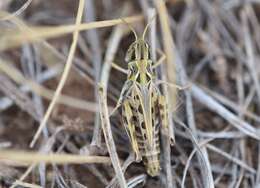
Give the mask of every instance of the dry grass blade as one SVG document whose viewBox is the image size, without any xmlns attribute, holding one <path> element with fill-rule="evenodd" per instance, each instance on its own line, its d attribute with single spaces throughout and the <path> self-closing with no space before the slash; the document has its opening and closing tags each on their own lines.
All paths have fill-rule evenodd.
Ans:
<svg viewBox="0 0 260 188">
<path fill-rule="evenodd" d="M 125 172 L 129 165 L 130 166 L 135 160 L 134 152 L 133 154 L 132 152 L 124 162 L 122 166 L 122 171 Z M 112 188 L 116 186 L 117 184 L 117 179 L 115 176 L 106 187 L 107 188 Z"/>
<path fill-rule="evenodd" d="M 123 36 L 126 31 L 126 29 L 124 26 L 120 25 L 120 26 L 115 27 L 108 42 L 108 45 L 104 60 L 104 64 L 102 69 L 101 80 L 101 81 L 104 85 L 104 89 L 107 91 L 108 84 L 109 78 L 110 73 L 111 69 L 115 56 L 116 51 L 117 51 L 121 40 Z"/>
<path fill-rule="evenodd" d="M 207 187 L 213 188 L 214 186 L 214 181 L 211 166 L 211 162 L 210 162 L 208 153 L 205 147 L 204 147 L 202 148 L 201 149 L 201 153 L 196 153 L 200 166 L 199 166 L 201 173 L 201 177 L 204 186 L 207 185 Z M 195 115 L 193 105 L 193 101 L 191 96 L 191 92 L 187 89 L 188 90 L 184 90 L 184 92 L 186 103 L 186 108 L 187 124 L 191 131 L 195 139 L 196 138 L 199 142 L 200 140 L 197 134 L 197 125 L 195 119 Z M 176 58 L 176 67 L 178 74 L 175 76 L 177 76 L 179 81 L 182 86 L 189 85 L 190 85 L 186 71 L 184 63 L 186 62 L 185 58 L 181 58 L 181 53 L 183 53 L 182 49 L 180 46 L 180 50 L 174 49 L 176 50 L 175 54 Z M 196 142 L 192 143 L 196 149 L 197 147 Z M 194 179 L 193 182 L 198 181 L 198 180 Z M 188 12 L 189 12 L 189 7 L 187 11 Z M 186 16 L 184 16 L 185 20 Z M 186 14 L 189 15 L 187 12 Z M 202 154 L 201 156 L 199 155 Z"/>
<path fill-rule="evenodd" d="M 86 156 L 67 154 L 43 154 L 31 152 L 19 151 L 15 151 L 1 150 L 0 153 L 0 161 L 3 160 L 8 160 L 20 162 L 30 164 L 43 162 L 48 163 L 63 164 L 67 164 L 69 163 L 74 164 L 95 163 L 110 163 L 110 159 L 108 157 L 98 156 Z"/>
<path fill-rule="evenodd" d="M 34 184 L 24 182 L 17 180 L 16 180 L 14 184 L 18 185 L 16 186 L 21 186 L 29 188 L 43 188 L 41 186 Z"/>
<path fill-rule="evenodd" d="M 208 148 L 213 151 L 225 157 L 233 162 L 237 164 L 246 170 L 254 174 L 256 174 L 256 170 L 243 162 L 242 160 L 238 159 L 235 157 L 226 152 L 225 152 L 218 148 L 210 144 L 208 144 L 207 147 Z"/>
<path fill-rule="evenodd" d="M 73 34 L 73 40 L 70 49 L 67 61 L 60 81 L 56 90 L 54 94 L 54 96 L 50 104 L 38 129 L 31 143 L 30 142 L 30 147 L 33 147 L 40 134 L 48 120 L 54 107 L 59 97 L 63 87 L 65 83 L 69 73 L 71 67 L 74 54 L 76 49 L 77 41 L 79 33 L 79 30 L 75 30 Z M 76 28 L 80 23 L 82 18 L 84 7 L 84 0 L 80 0 L 76 19 Z"/>
<path fill-rule="evenodd" d="M 214 184 L 212 176 L 211 169 L 209 163 L 209 161 L 207 157 L 205 157 L 205 153 L 200 146 L 195 136 L 194 136 L 192 131 L 183 123 L 179 120 L 177 119 L 178 124 L 182 126 L 188 134 L 190 139 L 195 147 L 196 150 L 198 155 L 201 168 L 201 172 L 203 177 L 202 177 L 204 181 L 205 182 L 203 186 L 206 187 L 210 188 L 214 188 Z M 192 152 L 190 157 L 194 156 L 193 155 L 193 152 Z M 206 178 L 206 182 L 205 180 Z"/>
<path fill-rule="evenodd" d="M 183 176 L 181 186 L 183 188 L 185 188 L 185 181 L 189 166 L 190 166 L 191 162 L 192 159 L 197 150 L 197 148 L 195 148 L 190 154 L 188 159 L 187 160 L 183 173 Z M 207 141 L 203 141 L 203 143 L 200 143 L 199 142 L 198 147 L 203 149 L 204 145 L 205 145 L 210 141 L 212 140 L 205 140 Z M 214 181 L 212 186 L 211 184 L 211 187 L 214 187 Z M 203 152 L 203 151 L 202 149 L 202 154 L 205 155 Z M 208 178 L 211 179 L 211 177 Z"/>
<path fill-rule="evenodd" d="M 146 174 L 142 174 L 133 178 L 128 181 L 128 188 L 133 188 L 137 186 L 139 184 L 143 183 L 144 184 L 146 180 L 147 176 Z"/>
<path fill-rule="evenodd" d="M 104 85 L 104 88 L 107 93 L 107 89 L 110 73 L 111 69 L 111 65 L 114 59 L 115 54 L 118 49 L 120 42 L 123 36 L 126 29 L 122 25 L 118 25 L 113 30 L 108 42 L 107 50 L 105 55 L 103 67 L 102 66 L 101 79 L 100 77 L 101 83 L 105 84 Z M 96 126 L 99 124 L 95 125 L 94 132 L 92 140 L 92 144 L 95 144 L 99 146 L 101 145 L 101 130 L 100 126 Z"/>
<path fill-rule="evenodd" d="M 4 21 L 12 19 L 13 17 L 17 17 L 18 16 L 24 11 L 26 11 L 24 10 L 28 8 L 27 7 L 31 4 L 32 0 L 26 0 L 28 1 L 24 3 L 23 6 L 13 13 L 11 15 L 0 17 L 0 21 Z"/>
<path fill-rule="evenodd" d="M 260 83 L 259 78 L 256 67 L 255 52 L 254 47 L 252 43 L 252 41 L 249 30 L 249 25 L 247 19 L 247 15 L 249 11 L 249 9 L 247 6 L 246 9 L 241 13 L 242 15 L 243 30 L 245 43 L 245 48 L 247 57 L 247 61 L 246 65 L 247 65 L 253 79 L 253 82 L 255 86 L 258 99 L 258 103 L 260 106 Z"/>
<path fill-rule="evenodd" d="M 19 179 L 18 182 L 21 181 L 23 181 L 28 175 L 36 166 L 35 162 L 34 164 L 31 164 Z M 16 181 L 14 184 L 13 182 L 13 185 L 9 188 L 15 188 L 17 185 Z"/>
<path fill-rule="evenodd" d="M 12 48 L 20 46 L 21 44 L 33 42 L 38 41 L 43 39 L 47 39 L 57 37 L 74 32 L 75 30 L 80 31 L 88 30 L 96 28 L 100 28 L 112 26 L 123 23 L 121 19 L 113 19 L 115 20 L 100 21 L 94 22 L 75 25 L 62 26 L 52 27 L 36 27 L 24 28 L 23 26 L 18 29 L 10 31 L 5 32 L 4 30 L 2 34 L 1 33 L 0 42 L 0 51 L 3 51 Z M 141 21 L 143 17 L 139 15 L 135 16 L 123 18 L 129 23 L 131 23 Z M 28 36 L 28 28 L 30 33 Z"/>
<path fill-rule="evenodd" d="M 237 113 L 242 112 L 249 118 L 250 118 L 255 121 L 260 122 L 260 117 L 254 113 L 250 111 L 243 106 L 239 106 L 239 105 L 218 93 L 214 92 L 213 91 L 206 88 L 202 88 L 214 98 L 218 101 L 224 105 L 228 107 Z M 247 96 L 250 98 L 252 98 L 255 92 L 255 90 L 254 86 L 251 90 L 249 95 Z"/>
<path fill-rule="evenodd" d="M 31 89 L 34 92 L 40 96 L 41 96 L 47 99 L 52 100 L 54 95 L 54 92 L 40 85 L 32 80 L 29 80 L 24 77 L 18 70 L 11 66 L 12 62 L 6 61 L 0 58 L 0 70 L 4 72 L 6 74 L 12 79 L 16 82 L 22 85 L 28 85 Z M 98 107 L 97 104 L 92 102 L 74 98 L 69 96 L 63 95 L 61 95 L 57 102 L 68 106 L 84 110 L 86 110 L 94 112 L 98 111 Z"/>
<path fill-rule="evenodd" d="M 94 72 L 94 82 L 95 80 L 94 91 L 95 101 L 98 102 L 98 84 L 100 77 L 101 66 L 102 56 L 101 47 L 101 43 L 98 31 L 95 29 L 86 32 L 85 35 L 90 45 L 90 49 L 92 52 L 92 59 L 91 61 L 93 66 Z M 92 140 L 91 145 L 98 146 L 96 147 L 101 148 L 101 132 L 100 117 L 99 112 L 95 112 L 95 121 L 94 125 L 95 127 L 93 135 L 94 135 Z M 96 19 L 96 11 L 94 7 L 94 1 L 92 0 L 88 0 L 87 2 L 86 0 L 84 15 L 86 23 L 87 22 L 95 21 Z"/>
<path fill-rule="evenodd" d="M 99 92 L 99 100 L 101 112 L 101 119 L 102 127 L 106 143 L 113 166 L 116 173 L 117 178 L 120 186 L 122 188 L 126 188 L 127 186 L 126 182 L 120 163 L 117 153 L 115 144 L 113 138 L 111 128 L 108 111 L 107 107 L 107 103 L 106 96 L 104 92 L 105 91 L 103 86 L 100 85 Z"/>
<path fill-rule="evenodd" d="M 38 116 L 36 109 L 32 101 L 25 93 L 21 92 L 20 91 L 17 87 L 9 78 L 4 75 L 1 75 L 0 73 L 0 89 L 5 95 L 10 97 L 21 109 L 27 112 L 35 119 L 39 119 Z"/>
<path fill-rule="evenodd" d="M 204 92 L 198 87 L 194 85 L 192 85 L 191 90 L 193 97 L 200 102 L 206 106 L 213 111 L 214 111 L 229 122 L 235 127 L 242 132 L 251 137 L 255 139 L 260 140 L 260 136 L 259 133 L 256 129 L 246 122 L 240 119 L 232 113 L 229 111 L 223 106 L 216 101 Z"/>
<path fill-rule="evenodd" d="M 166 55 L 166 59 L 167 81 L 174 84 L 176 83 L 176 70 L 175 66 L 176 58 L 175 54 L 173 52 L 175 51 L 175 47 L 172 36 L 170 28 L 169 23 L 168 15 L 165 3 L 163 0 L 154 0 L 156 7 L 159 14 L 160 21 L 162 33 L 164 50 Z M 176 105 L 176 88 L 173 87 L 169 89 L 170 93 L 169 105 L 170 110 L 173 111 Z"/>
<path fill-rule="evenodd" d="M 163 41 L 164 50 L 166 55 L 166 78 L 167 82 L 174 83 L 176 83 L 176 77 L 175 72 L 176 74 L 175 65 L 175 58 L 173 53 L 172 53 L 175 48 L 175 47 L 171 33 L 169 23 L 168 15 L 165 3 L 163 0 L 154 0 L 159 16 L 161 26 Z M 173 187 L 173 183 L 171 167 L 170 160 L 171 162 L 170 149 L 170 144 L 171 143 L 166 140 L 165 139 L 164 155 L 167 184 L 166 187 Z M 170 112 L 172 112 L 176 105 L 176 88 L 169 88 L 169 92 L 168 93 L 168 88 L 164 87 L 164 90 L 166 95 L 166 99 L 168 106 Z M 168 124 L 170 134 L 169 132 L 171 138 L 174 138 L 173 123 Z M 169 113 L 169 122 L 171 122 L 172 117 L 172 113 Z"/>
</svg>

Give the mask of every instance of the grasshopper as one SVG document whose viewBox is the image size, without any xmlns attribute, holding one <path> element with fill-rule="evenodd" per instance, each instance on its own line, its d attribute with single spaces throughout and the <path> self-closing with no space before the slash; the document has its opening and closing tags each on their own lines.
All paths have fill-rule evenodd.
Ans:
<svg viewBox="0 0 260 188">
<path fill-rule="evenodd" d="M 145 167 L 147 172 L 150 176 L 158 176 L 160 172 L 160 132 L 163 128 L 167 133 L 169 124 L 168 117 L 168 111 L 165 98 L 161 93 L 158 87 L 155 83 L 156 76 L 154 71 L 155 67 L 153 62 L 150 58 L 150 51 L 148 43 L 145 40 L 145 36 L 149 23 L 145 28 L 142 37 L 137 37 L 137 35 L 133 28 L 127 24 L 135 35 L 135 40 L 129 47 L 126 54 L 125 60 L 128 64 L 127 79 L 122 89 L 117 105 L 121 107 L 122 122 L 125 128 L 131 143 L 131 145 L 136 157 L 137 162 L 143 161 Z M 173 143 L 174 138 L 170 139 Z"/>
</svg>

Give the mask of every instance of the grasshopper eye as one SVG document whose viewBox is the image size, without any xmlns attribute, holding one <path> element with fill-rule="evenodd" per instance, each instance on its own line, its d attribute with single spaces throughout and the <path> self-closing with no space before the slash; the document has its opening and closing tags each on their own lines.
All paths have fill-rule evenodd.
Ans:
<svg viewBox="0 0 260 188">
<path fill-rule="evenodd" d="M 131 70 L 132 73 L 135 74 L 137 73 L 137 68 L 136 67 L 132 67 Z"/>
<path fill-rule="evenodd" d="M 125 59 L 126 62 L 129 62 L 133 60 L 133 56 L 134 52 L 132 49 L 129 49 L 126 54 Z"/>
<path fill-rule="evenodd" d="M 137 74 L 137 71 L 136 67 L 130 66 L 129 69 L 129 73 L 128 71 L 129 76 L 132 76 Z"/>
<path fill-rule="evenodd" d="M 127 62 L 130 62 L 134 60 L 135 60 L 136 56 L 135 58 L 135 47 L 133 47 L 137 44 L 134 42 L 135 43 L 131 44 L 127 51 L 125 58 L 126 63 Z"/>
</svg>

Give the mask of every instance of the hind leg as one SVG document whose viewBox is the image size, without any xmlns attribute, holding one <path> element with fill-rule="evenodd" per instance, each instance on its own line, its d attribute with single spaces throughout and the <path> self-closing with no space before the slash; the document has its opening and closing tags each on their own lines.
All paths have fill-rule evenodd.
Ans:
<svg viewBox="0 0 260 188">
<path fill-rule="evenodd" d="M 168 111 L 165 97 L 163 96 L 159 96 L 158 102 L 159 107 L 160 119 L 162 127 L 162 130 L 164 134 L 168 135 L 169 139 L 170 139 L 171 145 L 174 145 L 175 141 L 175 138 L 173 130 L 170 129 L 169 124 L 170 124 L 169 121 Z"/>
<path fill-rule="evenodd" d="M 136 139 L 135 126 L 132 120 L 133 120 L 133 113 L 131 109 L 130 104 L 128 100 L 125 100 L 123 104 L 124 111 L 123 116 L 125 122 L 124 125 L 131 142 L 132 148 L 133 149 L 135 154 L 136 154 L 136 161 L 140 161 L 141 159 L 141 155 L 139 149 L 138 144 Z"/>
</svg>

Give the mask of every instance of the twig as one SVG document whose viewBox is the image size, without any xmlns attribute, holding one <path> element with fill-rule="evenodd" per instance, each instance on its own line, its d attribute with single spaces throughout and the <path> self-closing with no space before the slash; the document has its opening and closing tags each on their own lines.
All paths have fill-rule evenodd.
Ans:
<svg viewBox="0 0 260 188">
<path fill-rule="evenodd" d="M 0 21 L 6 21 L 12 19 L 13 17 L 17 17 L 18 16 L 27 9 L 30 4 L 31 4 L 32 0 L 26 0 L 28 1 L 24 3 L 23 6 L 22 6 L 16 11 L 10 15 L 9 15 L 2 17 L 0 15 Z"/>
<path fill-rule="evenodd" d="M 4 37 L 0 37 L 0 51 L 2 51 L 6 50 L 10 48 L 16 47 L 27 42 L 33 42 L 37 41 L 41 39 L 47 39 L 57 37 L 59 37 L 65 34 L 73 33 L 75 30 L 80 31 L 91 30 L 89 29 L 108 27 L 120 24 L 122 24 L 122 20 L 120 19 L 113 19 L 115 20 L 100 21 L 88 23 L 80 24 L 78 26 L 72 25 L 65 26 L 49 27 L 33 27 L 29 28 L 30 30 L 30 35 L 28 35 L 28 29 L 23 30 L 15 32 L 15 34 L 3 34 Z M 143 17 L 139 15 L 135 16 L 123 18 L 129 23 L 131 23 L 140 21 L 144 18 Z"/>
<path fill-rule="evenodd" d="M 33 102 L 32 101 L 27 95 L 22 92 L 13 84 L 9 78 L 4 75 L 1 75 L 0 73 L 0 89 L 3 93 L 14 101 L 21 109 L 25 111 L 35 119 L 38 119 L 39 121 L 39 117 L 37 113 L 36 107 L 35 107 Z"/>
<path fill-rule="evenodd" d="M 43 188 L 41 186 L 29 183 L 24 182 L 17 180 L 15 182 L 16 185 L 24 186 L 22 187 L 35 188 Z"/>
<path fill-rule="evenodd" d="M 95 79 L 94 92 L 95 100 L 97 103 L 98 99 L 98 83 L 100 78 L 101 62 L 101 47 L 98 32 L 95 28 L 86 32 L 86 36 L 90 44 L 90 45 L 92 52 L 92 62 L 94 69 L 94 81 Z M 94 134 L 91 144 L 100 148 L 101 147 L 100 120 L 99 112 L 95 112 L 95 126 L 93 136 Z M 84 13 L 86 22 L 90 22 L 96 20 L 96 18 L 95 7 L 93 3 L 96 1 L 92 0 L 88 0 L 85 5 L 85 9 Z"/>
<path fill-rule="evenodd" d="M 59 72 L 60 66 L 56 66 L 51 69 L 52 70 L 47 70 L 38 75 L 35 81 L 38 83 L 42 83 L 56 76 L 57 76 L 58 72 Z M 13 103 L 13 101 L 7 97 L 2 97 L 4 98 L 0 98 L 0 110 L 4 110 L 11 106 Z M 24 85 L 19 87 L 19 92 L 23 92 L 26 93 L 30 91 L 30 88 L 27 86 Z"/>
<path fill-rule="evenodd" d="M 31 164 L 19 179 L 19 181 L 23 181 L 29 174 L 36 166 L 36 164 Z M 9 188 L 14 188 L 19 184 L 17 184 L 14 182 L 12 186 Z"/>
<path fill-rule="evenodd" d="M 31 143 L 30 142 L 30 147 L 33 147 L 41 132 L 47 122 L 55 105 L 59 97 L 63 87 L 65 83 L 67 78 L 72 64 L 72 60 L 76 49 L 77 41 L 79 33 L 79 30 L 77 30 L 82 18 L 84 6 L 84 0 L 80 0 L 77 14 L 76 21 L 76 29 L 73 34 L 73 42 L 72 42 L 68 57 L 65 68 L 60 81 L 56 90 L 54 94 L 54 96 L 50 104 L 38 129 Z"/>
<path fill-rule="evenodd" d="M 247 7 L 241 14 L 243 25 L 243 31 L 245 43 L 245 46 L 247 58 L 246 66 L 247 65 L 252 77 L 254 85 L 255 85 L 257 95 L 258 99 L 258 104 L 260 107 L 260 84 L 257 72 L 255 66 L 256 68 L 255 60 L 256 62 L 255 58 L 254 45 L 253 47 L 252 41 L 249 30 L 249 26 L 247 22 L 247 15 L 249 10 Z"/>
<path fill-rule="evenodd" d="M 176 83 L 175 66 L 174 62 L 176 61 L 173 51 L 175 48 L 174 44 L 169 25 L 168 14 L 166 7 L 165 2 L 161 0 L 154 0 L 155 5 L 158 12 L 161 26 L 163 41 L 164 50 L 166 55 L 166 70 L 165 68 L 166 74 L 167 82 L 174 83 Z M 164 151 L 164 155 L 166 175 L 167 187 L 171 188 L 173 185 L 172 171 L 170 161 L 171 161 L 170 150 L 170 143 L 169 139 L 174 139 L 174 134 L 172 118 L 172 113 L 174 108 L 176 104 L 176 88 L 169 88 L 169 92 L 168 93 L 168 88 L 164 87 L 164 91 L 166 95 L 166 101 L 168 105 L 169 109 L 169 119 L 170 124 L 168 125 L 170 138 L 169 137 L 166 141 L 164 137 L 163 140 L 165 140 Z"/>
<path fill-rule="evenodd" d="M 30 152 L 18 151 L 7 151 L 1 150 L 0 153 L 0 160 L 7 159 L 9 160 L 22 162 L 29 163 L 38 163 L 43 162 L 48 163 L 65 164 L 70 163 L 74 164 L 93 163 L 109 163 L 110 161 L 111 160 L 107 157 L 97 156 L 85 156 L 66 154 L 42 154 Z"/>
<path fill-rule="evenodd" d="M 121 40 L 126 30 L 126 28 L 121 25 L 118 25 L 113 31 L 110 37 L 108 44 L 107 49 L 104 60 L 104 64 L 102 68 L 101 76 L 100 81 L 103 85 L 105 91 L 107 92 L 108 83 L 110 74 L 111 66 L 113 62 L 114 58 L 114 57 L 119 46 Z M 99 124 L 98 124 L 96 125 L 95 126 L 94 131 L 91 143 L 95 145 L 100 146 L 101 144 L 101 130 Z M 125 8 L 123 10 L 122 14 L 124 14 L 129 10 L 126 10 L 126 5 Z"/>
<path fill-rule="evenodd" d="M 189 137 L 189 138 L 192 142 L 197 151 L 200 164 L 200 168 L 202 169 L 203 180 L 207 180 L 203 182 L 205 183 L 203 186 L 211 188 L 214 188 L 214 183 L 213 178 L 212 180 L 212 175 L 211 168 L 208 163 L 209 163 L 208 159 L 209 158 L 205 157 L 205 153 L 203 151 L 200 147 L 198 143 L 197 139 L 194 135 L 191 129 L 190 129 L 183 123 L 178 119 L 176 118 L 177 123 L 183 128 L 184 128 L 187 133 L 188 133 Z"/>
<path fill-rule="evenodd" d="M 208 156 L 208 152 L 204 146 L 203 148 L 201 148 L 202 155 L 200 158 L 200 153 L 196 153 L 197 156 L 200 164 L 200 169 L 204 186 L 208 185 L 206 186 L 213 188 L 214 186 L 214 182 L 211 168 L 211 164 Z M 186 101 L 186 105 L 187 123 L 191 130 L 193 135 L 199 141 L 203 141 L 201 140 L 200 140 L 197 134 L 197 126 L 195 120 L 194 112 L 193 103 L 190 90 L 184 90 L 185 97 Z M 176 67 L 178 74 L 178 81 L 179 79 L 181 85 L 183 86 L 187 85 L 188 81 L 187 75 L 186 71 L 184 67 L 184 63 L 187 61 L 186 58 L 187 55 L 183 55 L 181 56 L 180 54 L 185 54 L 185 48 L 180 48 L 181 52 L 179 54 L 177 49 L 175 49 L 176 59 Z M 188 12 L 192 11 L 192 7 L 190 4 L 183 19 L 183 24 L 181 24 L 180 28 L 182 32 L 179 33 L 182 40 L 178 40 L 181 46 L 185 44 L 183 40 L 185 34 L 184 30 L 192 30 L 188 28 L 190 26 L 189 22 L 193 21 L 193 15 Z M 189 19 L 186 22 L 185 19 Z M 180 59 L 182 57 L 184 60 Z M 190 19 L 188 18 L 191 17 Z"/>
<path fill-rule="evenodd" d="M 181 187 L 184 188 L 186 175 L 188 170 L 189 165 L 190 167 L 191 160 L 195 153 L 196 153 L 197 149 L 195 148 L 190 154 L 190 155 L 186 163 L 185 168 L 183 172 L 183 176 L 182 183 Z M 202 150 L 202 147 L 212 140 L 213 139 L 211 139 L 203 141 L 203 143 L 199 143 L 198 145 Z M 204 152 L 203 155 L 205 155 Z"/>
<path fill-rule="evenodd" d="M 191 92 L 193 97 L 201 103 L 208 107 L 211 110 L 215 112 L 225 119 L 235 127 L 242 132 L 251 137 L 255 139 L 260 140 L 260 136 L 256 129 L 246 122 L 240 119 L 231 112 L 227 110 L 227 109 L 212 98 L 208 95 L 202 90 L 200 88 L 193 84 L 191 87 Z"/>
<path fill-rule="evenodd" d="M 254 174 L 256 174 L 256 170 L 253 168 L 249 166 L 239 159 L 238 159 L 231 155 L 226 152 L 225 152 L 214 146 L 210 144 L 206 144 L 208 145 L 206 147 L 215 152 L 223 156 L 233 162 L 237 164 L 246 170 Z"/>
<path fill-rule="evenodd" d="M 32 91 L 41 96 L 48 99 L 52 99 L 54 95 L 54 92 L 40 85 L 34 81 L 32 80 L 26 79 L 18 70 L 11 66 L 12 62 L 6 61 L 0 58 L 0 70 L 2 71 L 6 74 L 16 82 L 23 85 L 28 85 L 31 89 Z M 69 96 L 64 95 L 60 95 L 60 97 L 57 102 L 76 108 L 81 109 L 87 110 L 95 112 L 97 111 L 97 104 L 92 102 L 74 98 Z"/>
<path fill-rule="evenodd" d="M 112 163 L 121 188 L 126 188 L 127 186 L 126 182 L 120 163 L 117 153 L 115 144 L 113 138 L 111 128 L 108 111 L 107 105 L 107 101 L 105 92 L 104 87 L 103 85 L 100 85 L 99 92 L 99 100 L 101 112 L 101 121 L 103 132 L 105 139 L 107 147 L 111 160 Z"/>
<path fill-rule="evenodd" d="M 169 25 L 168 14 L 166 7 L 165 2 L 161 0 L 154 0 L 157 10 L 159 14 L 160 21 L 163 39 L 164 50 L 166 55 L 166 61 L 167 81 L 171 83 L 176 83 L 176 71 L 175 64 L 176 60 L 175 47 L 171 33 Z M 169 108 L 172 112 L 176 104 L 176 90 L 175 88 L 171 88 L 169 93 L 170 93 L 170 100 L 168 104 L 170 105 Z"/>
<path fill-rule="evenodd" d="M 125 172 L 129 165 L 130 165 L 135 161 L 135 157 L 133 152 L 132 152 L 125 161 L 122 166 L 122 171 Z M 117 182 L 116 180 L 117 180 L 115 176 L 106 187 L 107 188 L 111 188 L 115 187 L 115 186 Z"/>
<path fill-rule="evenodd" d="M 137 186 L 137 185 L 141 183 L 145 183 L 147 176 L 146 174 L 141 174 L 141 175 L 134 177 L 129 180 L 127 184 L 128 188 L 133 188 Z"/>
<path fill-rule="evenodd" d="M 243 112 L 247 117 L 253 119 L 255 121 L 260 122 L 260 117 L 254 113 L 249 111 L 249 110 L 245 108 L 249 105 L 240 106 L 234 102 L 230 100 L 226 97 L 221 95 L 221 94 L 215 92 L 204 87 L 205 91 L 208 93 L 214 98 L 224 105 L 230 108 L 237 113 Z M 251 101 L 255 93 L 255 87 L 252 87 L 250 90 L 248 97 Z M 239 76 L 241 76 L 240 74 Z"/>
</svg>

